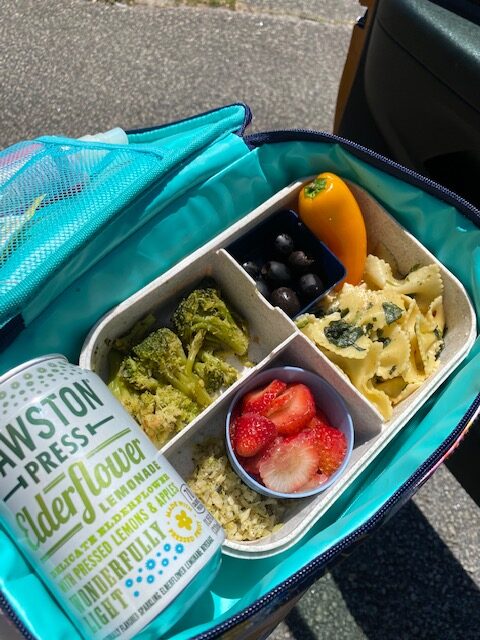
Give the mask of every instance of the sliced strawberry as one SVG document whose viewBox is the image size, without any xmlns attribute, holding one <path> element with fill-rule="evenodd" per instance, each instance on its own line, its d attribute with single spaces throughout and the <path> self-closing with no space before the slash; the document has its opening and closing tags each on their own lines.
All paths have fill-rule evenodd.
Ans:
<svg viewBox="0 0 480 640">
<path fill-rule="evenodd" d="M 285 382 L 275 379 L 270 384 L 263 388 L 252 391 L 245 395 L 242 402 L 242 413 L 257 413 L 264 416 L 266 412 L 275 398 L 287 388 L 287 384 Z"/>
<path fill-rule="evenodd" d="M 317 409 L 316 414 L 311 420 L 307 426 L 310 429 L 315 429 L 324 426 L 331 426 L 329 422 L 324 413 Z"/>
<path fill-rule="evenodd" d="M 314 416 L 316 411 L 315 402 L 311 392 L 307 386 L 303 384 L 295 384 L 290 386 L 282 393 L 275 398 L 272 403 L 266 414 L 275 424 L 280 435 L 288 436 L 298 433 L 302 428 L 306 427 Z"/>
<path fill-rule="evenodd" d="M 345 458 L 347 447 L 346 437 L 339 429 L 326 425 L 321 425 L 312 430 L 315 436 L 320 457 L 319 462 L 319 467 L 320 471 L 329 476 L 337 470 Z"/>
<path fill-rule="evenodd" d="M 254 456 L 250 457 L 243 457 L 237 455 L 237 460 L 247 472 L 251 475 L 255 476 L 255 479 L 261 481 L 260 476 L 259 466 L 262 459 L 267 455 L 271 447 L 275 446 L 276 443 L 283 439 L 279 437 L 275 437 L 264 449 Z"/>
<path fill-rule="evenodd" d="M 236 454 L 243 457 L 253 457 L 265 449 L 275 438 L 277 434 L 277 430 L 272 421 L 265 417 L 257 414 L 248 413 L 240 416 L 235 420 L 232 444 Z"/>
<path fill-rule="evenodd" d="M 316 472 L 307 482 L 307 483 L 298 489 L 297 492 L 300 493 L 306 492 L 317 488 L 323 484 L 328 480 L 328 476 L 320 472 Z"/>
<path fill-rule="evenodd" d="M 259 470 L 262 481 L 267 488 L 284 493 L 292 493 L 299 490 L 303 486 L 317 473 L 319 461 L 319 454 L 315 439 L 309 432 L 303 432 L 298 435 L 283 439 L 278 438 L 261 460 L 259 464 Z"/>
</svg>

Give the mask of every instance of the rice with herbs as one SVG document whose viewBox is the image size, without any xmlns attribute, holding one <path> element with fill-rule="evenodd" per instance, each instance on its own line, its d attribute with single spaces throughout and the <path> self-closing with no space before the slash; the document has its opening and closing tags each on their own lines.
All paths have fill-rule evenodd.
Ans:
<svg viewBox="0 0 480 640">
<path fill-rule="evenodd" d="M 282 525 L 281 519 L 285 510 L 284 502 L 279 500 L 262 496 L 245 485 L 231 467 L 223 446 L 219 443 L 210 441 L 197 447 L 194 454 L 195 469 L 187 484 L 224 528 L 227 539 L 239 541 L 252 541 L 266 536 L 278 530 Z"/>
</svg>

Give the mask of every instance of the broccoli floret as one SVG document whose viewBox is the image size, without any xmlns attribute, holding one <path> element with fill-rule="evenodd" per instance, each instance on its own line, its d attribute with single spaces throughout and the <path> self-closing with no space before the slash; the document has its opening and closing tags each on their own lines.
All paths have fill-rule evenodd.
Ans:
<svg viewBox="0 0 480 640">
<path fill-rule="evenodd" d="M 139 393 L 129 386 L 118 372 L 113 379 L 109 382 L 108 387 L 113 394 L 130 414 L 135 417 L 138 403 Z"/>
<path fill-rule="evenodd" d="M 202 288 L 194 290 L 191 294 L 181 301 L 172 318 L 172 325 L 186 347 L 192 343 L 199 332 L 204 332 L 205 344 L 215 348 L 228 348 L 239 356 L 246 355 L 248 348 L 248 337 L 245 330 L 239 326 L 225 303 L 219 296 L 216 290 L 212 288 Z"/>
<path fill-rule="evenodd" d="M 201 410 L 200 406 L 179 390 L 170 385 L 164 385 L 160 384 L 157 389 L 154 395 L 148 392 L 141 394 L 141 397 L 148 396 L 145 400 L 145 406 L 151 402 L 152 410 L 139 415 L 139 421 L 148 437 L 160 448 L 164 444 L 180 431 L 188 424 L 199 414 Z"/>
<path fill-rule="evenodd" d="M 188 344 L 187 349 L 188 356 L 187 357 L 187 370 L 190 374 L 194 369 L 194 367 L 197 356 L 203 345 L 204 340 L 206 331 L 200 330 L 194 337 L 191 343 Z"/>
<path fill-rule="evenodd" d="M 202 350 L 198 355 L 197 363 L 195 363 L 194 370 L 203 380 L 206 388 L 209 393 L 213 393 L 224 387 L 229 387 L 238 379 L 239 373 L 233 366 L 209 351 Z"/>
<path fill-rule="evenodd" d="M 145 429 L 145 425 L 144 420 L 148 420 L 148 416 L 154 415 L 155 409 L 154 395 L 149 392 L 140 392 L 131 387 L 119 373 L 109 382 L 108 386 L 110 390 L 121 403 L 128 413 Z"/>
<path fill-rule="evenodd" d="M 164 384 L 156 381 L 156 388 L 153 392 L 149 391 L 140 392 L 130 387 L 120 373 L 108 385 L 113 394 L 118 398 L 124 407 L 141 426 L 146 434 L 157 447 L 161 447 L 195 418 L 200 413 L 201 408 L 187 396 L 170 385 Z"/>
<path fill-rule="evenodd" d="M 114 341 L 113 345 L 115 349 L 123 354 L 128 354 L 134 346 L 141 342 L 142 339 L 146 337 L 149 332 L 156 321 L 154 314 L 150 314 L 136 323 L 135 323 L 128 333 Z"/>
<path fill-rule="evenodd" d="M 133 348 L 133 353 L 140 362 L 153 376 L 173 386 L 203 407 L 211 404 L 211 399 L 205 389 L 203 381 L 194 373 L 189 370 L 187 359 L 180 339 L 174 332 L 167 328 L 161 328 L 152 333 L 139 344 Z"/>
<path fill-rule="evenodd" d="M 118 374 L 130 385 L 134 388 L 140 391 L 152 391 L 154 394 L 160 382 L 154 378 L 149 370 L 139 361 L 129 356 L 128 356 L 123 360 Z"/>
</svg>

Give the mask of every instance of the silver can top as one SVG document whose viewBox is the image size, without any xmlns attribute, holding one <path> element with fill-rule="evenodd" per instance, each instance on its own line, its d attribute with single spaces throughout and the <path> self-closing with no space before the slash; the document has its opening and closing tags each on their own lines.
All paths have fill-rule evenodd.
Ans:
<svg viewBox="0 0 480 640">
<path fill-rule="evenodd" d="M 69 380 L 75 379 L 84 374 L 83 370 L 70 364 L 62 354 L 50 354 L 30 360 L 9 371 L 0 378 L 0 421 L 4 421 L 9 416 L 16 413 L 22 406 L 36 398 L 52 392 L 60 384 L 66 384 Z"/>
</svg>

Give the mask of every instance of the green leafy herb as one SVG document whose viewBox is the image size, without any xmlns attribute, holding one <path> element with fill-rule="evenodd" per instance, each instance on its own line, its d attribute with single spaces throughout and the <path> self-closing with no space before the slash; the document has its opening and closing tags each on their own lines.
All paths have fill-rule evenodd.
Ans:
<svg viewBox="0 0 480 640">
<path fill-rule="evenodd" d="M 359 351 L 365 351 L 365 349 L 358 346 L 355 343 L 358 339 L 364 335 L 363 328 L 353 325 L 342 320 L 332 321 L 323 331 L 329 342 L 340 348 L 344 348 L 352 346 Z"/>
<path fill-rule="evenodd" d="M 369 333 L 373 328 L 373 324 L 371 323 L 367 323 L 365 327 L 366 332 Z"/>
<path fill-rule="evenodd" d="M 435 327 L 435 329 L 433 331 L 434 334 L 438 341 L 439 340 L 443 337 L 442 336 L 440 330 L 439 331 L 438 327 Z"/>
<path fill-rule="evenodd" d="M 389 337 L 385 337 L 382 329 L 378 329 L 377 332 L 377 341 L 381 342 L 382 343 L 384 348 L 390 344 L 391 340 Z"/>
<path fill-rule="evenodd" d="M 387 324 L 391 324 L 400 318 L 403 312 L 402 309 L 393 303 L 389 302 L 383 302 L 382 305 L 385 315 L 385 319 Z"/>
<path fill-rule="evenodd" d="M 389 375 L 392 376 L 396 369 L 397 368 L 396 365 L 394 365 L 390 368 L 389 373 Z"/>
<path fill-rule="evenodd" d="M 347 308 L 345 309 L 344 309 L 340 311 L 340 315 L 342 319 L 347 315 L 348 315 L 349 311 L 349 309 Z"/>
</svg>

